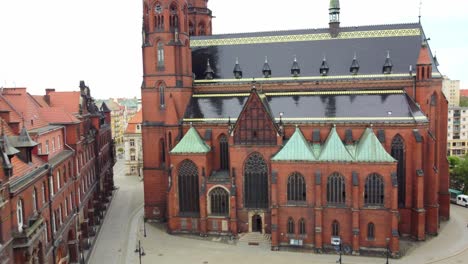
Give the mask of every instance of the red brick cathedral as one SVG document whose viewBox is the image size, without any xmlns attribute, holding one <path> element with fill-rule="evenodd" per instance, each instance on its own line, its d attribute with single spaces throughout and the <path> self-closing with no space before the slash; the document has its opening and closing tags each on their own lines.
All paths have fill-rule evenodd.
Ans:
<svg viewBox="0 0 468 264">
<path fill-rule="evenodd" d="M 144 80 L 142 86 L 143 118 L 145 215 L 147 219 L 166 221 L 169 233 L 223 234 L 236 236 L 241 233 L 256 232 L 271 234 L 271 246 L 273 250 L 293 244 L 319 251 L 330 249 L 332 238 L 340 238 L 343 245 L 355 254 L 382 249 L 389 245 L 392 254 L 399 255 L 399 240 L 404 235 L 423 241 L 427 234 L 438 234 L 440 220 L 449 218 L 448 167 L 446 158 L 447 120 L 447 101 L 441 91 L 442 78 L 420 23 L 373 26 L 340 27 L 340 8 L 338 0 L 330 1 L 328 28 L 212 35 L 212 12 L 207 5 L 209 0 L 144 0 L 143 51 Z"/>
</svg>

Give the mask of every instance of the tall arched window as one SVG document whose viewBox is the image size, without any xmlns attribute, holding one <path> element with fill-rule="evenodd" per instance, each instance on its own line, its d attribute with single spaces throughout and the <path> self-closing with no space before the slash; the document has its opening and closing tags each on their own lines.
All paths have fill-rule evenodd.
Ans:
<svg viewBox="0 0 468 264">
<path fill-rule="evenodd" d="M 203 36 L 206 35 L 206 28 L 204 23 L 203 22 L 199 24 L 198 29 L 198 34 L 199 36 Z"/>
<path fill-rule="evenodd" d="M 229 170 L 229 154 L 228 139 L 225 135 L 221 135 L 220 140 L 219 138 L 220 154 L 220 170 Z"/>
<path fill-rule="evenodd" d="M 60 171 L 61 170 L 58 170 L 56 176 L 57 192 L 60 190 L 61 186 Z"/>
<path fill-rule="evenodd" d="M 334 173 L 328 177 L 327 184 L 327 200 L 328 204 L 335 205 L 344 205 L 345 203 L 346 197 L 345 180 L 343 176 L 336 172 Z"/>
<path fill-rule="evenodd" d="M 165 61 L 164 54 L 164 44 L 161 42 L 160 41 L 157 45 L 157 66 L 159 70 L 163 70 L 164 68 Z"/>
<path fill-rule="evenodd" d="M 158 31 L 163 31 L 164 29 L 164 17 L 162 13 L 162 7 L 158 2 L 155 6 L 154 11 L 154 18 L 155 30 Z"/>
<path fill-rule="evenodd" d="M 405 148 L 405 144 L 402 137 L 399 135 L 397 135 L 393 138 L 392 143 L 391 156 L 398 161 L 397 169 L 398 189 L 398 203 L 399 207 L 404 207 L 406 198 L 406 173 Z"/>
<path fill-rule="evenodd" d="M 165 86 L 162 82 L 159 86 L 159 94 L 160 108 L 165 108 Z"/>
<path fill-rule="evenodd" d="M 218 187 L 213 189 L 210 193 L 209 198 L 210 196 L 210 203 L 211 215 L 226 216 L 230 215 L 229 214 L 229 193 L 224 189 L 220 187 Z"/>
<path fill-rule="evenodd" d="M 374 240 L 375 238 L 375 226 L 372 222 L 368 224 L 367 233 L 367 239 L 370 240 Z"/>
<path fill-rule="evenodd" d="M 33 206 L 33 211 L 36 212 L 37 212 L 38 208 L 37 197 L 37 191 L 35 187 L 33 190 L 32 196 Z"/>
<path fill-rule="evenodd" d="M 174 3 L 170 8 L 170 31 L 175 33 L 176 29 L 179 30 L 179 20 L 177 7 Z"/>
<path fill-rule="evenodd" d="M 192 36 L 195 34 L 195 28 L 192 21 L 190 21 L 189 24 L 189 35 Z"/>
<path fill-rule="evenodd" d="M 287 233 L 290 234 L 294 234 L 295 232 L 294 220 L 291 218 L 288 219 L 287 228 Z"/>
<path fill-rule="evenodd" d="M 179 203 L 179 209 L 180 213 L 193 214 L 199 215 L 199 193 L 198 174 L 198 170 L 195 164 L 190 160 L 186 160 L 181 163 L 178 172 L 178 181 Z"/>
<path fill-rule="evenodd" d="M 340 229 L 339 222 L 336 220 L 335 219 L 332 223 L 332 236 L 339 237 L 340 235 Z"/>
<path fill-rule="evenodd" d="M 301 218 L 299 221 L 299 234 L 301 235 L 305 235 L 306 233 L 306 223 L 304 218 Z"/>
<path fill-rule="evenodd" d="M 163 140 L 161 137 L 159 146 L 160 150 L 160 162 L 161 166 L 164 166 L 166 161 L 166 159 L 165 155 L 166 155 L 165 151 L 165 147 L 164 138 Z"/>
<path fill-rule="evenodd" d="M 250 155 L 245 163 L 244 170 L 244 202 L 246 208 L 268 208 L 268 169 L 265 161 L 259 152 L 254 154 Z"/>
<path fill-rule="evenodd" d="M 16 209 L 17 213 L 17 217 L 18 231 L 21 232 L 23 231 L 24 217 L 23 203 L 22 199 L 18 199 L 17 203 L 17 207 Z"/>
<path fill-rule="evenodd" d="M 371 173 L 366 179 L 364 195 L 364 204 L 368 206 L 383 206 L 384 204 L 384 182 L 383 177 L 375 173 Z"/>
<path fill-rule="evenodd" d="M 290 175 L 288 179 L 287 190 L 287 196 L 288 202 L 305 202 L 306 200 L 306 186 L 304 177 L 300 174 L 296 172 L 294 172 L 294 173 Z"/>
</svg>

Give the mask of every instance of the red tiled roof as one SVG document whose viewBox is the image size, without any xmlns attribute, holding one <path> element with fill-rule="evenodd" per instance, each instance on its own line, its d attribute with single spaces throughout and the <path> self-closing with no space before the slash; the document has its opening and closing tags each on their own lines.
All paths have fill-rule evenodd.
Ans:
<svg viewBox="0 0 468 264">
<path fill-rule="evenodd" d="M 142 110 L 140 109 L 130 120 L 128 123 L 127 129 L 126 129 L 125 133 L 136 133 L 136 125 L 142 123 Z"/>
<path fill-rule="evenodd" d="M 17 177 L 22 176 L 32 171 L 45 164 L 43 160 L 38 157 L 34 155 L 32 155 L 32 162 L 28 164 L 29 163 L 26 163 L 16 156 L 15 156 L 11 159 L 11 163 L 13 167 L 13 177 Z"/>
<path fill-rule="evenodd" d="M 0 96 L 0 110 L 7 111 L 11 112 L 10 113 L 10 122 L 20 122 L 20 124 L 22 120 L 20 114 L 14 109 L 12 105 L 10 105 L 8 101 L 2 96 Z"/>
<path fill-rule="evenodd" d="M 44 96 L 38 95 L 31 95 L 41 107 L 47 107 L 49 106 L 47 102 L 45 101 Z"/>
<path fill-rule="evenodd" d="M 460 96 L 464 97 L 468 97 L 468 89 L 461 89 L 460 92 Z"/>
<path fill-rule="evenodd" d="M 41 115 L 44 116 L 46 120 L 50 123 L 75 123 L 80 122 L 74 115 L 66 111 L 65 110 L 64 108 L 60 107 L 46 107 L 48 108 L 44 108 L 40 109 Z"/>
<path fill-rule="evenodd" d="M 74 92 L 51 92 L 49 93 L 50 99 L 50 106 L 53 107 L 61 107 L 67 111 L 68 112 L 74 114 L 78 114 L 79 112 L 80 96 L 81 98 L 80 92 L 76 91 L 72 91 Z"/>
</svg>

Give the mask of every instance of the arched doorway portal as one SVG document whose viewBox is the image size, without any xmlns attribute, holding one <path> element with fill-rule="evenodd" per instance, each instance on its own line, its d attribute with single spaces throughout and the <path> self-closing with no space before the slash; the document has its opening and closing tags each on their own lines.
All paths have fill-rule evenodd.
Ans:
<svg viewBox="0 0 468 264">
<path fill-rule="evenodd" d="M 252 216 L 252 232 L 258 232 L 262 233 L 263 226 L 262 225 L 262 219 L 260 215 L 256 214 Z"/>
</svg>

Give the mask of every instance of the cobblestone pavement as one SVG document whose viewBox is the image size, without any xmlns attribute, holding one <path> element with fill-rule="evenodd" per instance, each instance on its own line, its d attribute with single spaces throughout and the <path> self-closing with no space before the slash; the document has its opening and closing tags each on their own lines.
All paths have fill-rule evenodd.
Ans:
<svg viewBox="0 0 468 264">
<path fill-rule="evenodd" d="M 161 224 L 149 223 L 145 224 L 147 237 L 144 237 L 143 220 L 143 194 L 142 183 L 137 177 L 125 176 L 123 171 L 123 161 L 119 160 L 114 169 L 115 177 L 115 183 L 119 188 L 115 195 L 91 256 L 90 263 L 108 264 L 139 263 L 138 255 L 135 251 L 139 239 L 146 255 L 142 257 L 142 263 L 181 264 L 206 264 L 217 263 L 234 264 L 266 263 L 270 264 L 299 263 L 336 263 L 338 256 L 334 255 L 282 251 L 278 252 L 270 251 L 269 245 L 250 246 L 244 243 L 233 243 L 225 239 L 210 238 L 206 239 L 183 236 L 175 236 L 167 234 Z M 424 242 L 414 242 L 414 246 L 407 252 L 406 256 L 400 259 L 390 259 L 389 263 L 453 264 L 466 263 L 468 258 L 468 209 L 452 204 L 451 211 L 451 221 L 442 223 L 440 234 L 435 237 L 430 237 Z M 386 263 L 385 258 L 376 258 L 357 256 L 343 256 L 343 263 L 355 264 L 368 263 Z"/>
<path fill-rule="evenodd" d="M 128 263 L 126 260 L 129 237 L 137 235 L 136 224 L 131 224 L 136 213 L 142 208 L 143 202 L 143 184 L 137 176 L 125 176 L 125 169 L 124 160 L 119 159 L 114 167 L 114 178 L 115 186 L 118 188 L 115 193 L 108 212 L 104 220 L 103 225 L 98 235 L 94 249 L 90 258 L 89 263 L 112 264 Z M 133 250 L 129 253 L 133 254 Z"/>
</svg>

